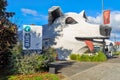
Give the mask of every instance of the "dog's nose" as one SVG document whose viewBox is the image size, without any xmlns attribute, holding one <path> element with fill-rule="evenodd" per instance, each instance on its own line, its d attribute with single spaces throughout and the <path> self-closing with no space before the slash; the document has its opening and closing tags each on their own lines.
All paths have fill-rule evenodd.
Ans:
<svg viewBox="0 0 120 80">
<path fill-rule="evenodd" d="M 100 25 L 100 34 L 103 36 L 110 37 L 110 35 L 112 28 L 110 26 L 106 25 Z"/>
</svg>

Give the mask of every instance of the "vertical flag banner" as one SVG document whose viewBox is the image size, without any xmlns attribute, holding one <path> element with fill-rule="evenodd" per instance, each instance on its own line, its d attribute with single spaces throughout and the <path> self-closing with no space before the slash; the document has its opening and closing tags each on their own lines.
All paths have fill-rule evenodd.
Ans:
<svg viewBox="0 0 120 80">
<path fill-rule="evenodd" d="M 109 24 L 110 22 L 110 10 L 105 10 L 103 13 L 104 24 Z"/>
<path fill-rule="evenodd" d="M 94 47 L 93 42 L 89 40 L 85 40 L 84 42 L 85 42 L 91 52 L 95 51 L 94 50 Z"/>
</svg>

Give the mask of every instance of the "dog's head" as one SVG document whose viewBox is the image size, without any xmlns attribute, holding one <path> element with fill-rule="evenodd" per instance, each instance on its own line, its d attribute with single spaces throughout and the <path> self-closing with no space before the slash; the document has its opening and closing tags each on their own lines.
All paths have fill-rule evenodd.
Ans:
<svg viewBox="0 0 120 80">
<path fill-rule="evenodd" d="M 74 38 L 81 39 L 106 39 L 110 37 L 111 27 L 106 25 L 101 25 L 89 23 L 86 21 L 88 20 L 84 10 L 78 14 L 77 13 L 73 13 L 73 12 L 63 14 L 60 8 L 61 7 L 55 6 L 53 6 L 53 7 L 49 9 L 49 19 L 48 17 L 49 27 L 56 25 L 55 26 L 58 31 L 57 27 L 58 28 L 62 28 L 62 29 L 64 28 L 63 34 L 67 34 L 65 35 L 67 36 L 71 35 L 73 37 L 74 35 Z"/>
</svg>

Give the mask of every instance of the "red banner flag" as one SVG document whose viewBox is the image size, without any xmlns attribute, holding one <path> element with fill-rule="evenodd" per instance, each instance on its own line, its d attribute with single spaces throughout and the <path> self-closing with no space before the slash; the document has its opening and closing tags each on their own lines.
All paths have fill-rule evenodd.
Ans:
<svg viewBox="0 0 120 80">
<path fill-rule="evenodd" d="M 94 51 L 94 47 L 93 42 L 89 40 L 85 40 L 85 42 L 91 52 L 93 52 Z"/>
<path fill-rule="evenodd" d="M 103 12 L 104 24 L 109 24 L 110 22 L 110 10 L 106 10 Z"/>
</svg>

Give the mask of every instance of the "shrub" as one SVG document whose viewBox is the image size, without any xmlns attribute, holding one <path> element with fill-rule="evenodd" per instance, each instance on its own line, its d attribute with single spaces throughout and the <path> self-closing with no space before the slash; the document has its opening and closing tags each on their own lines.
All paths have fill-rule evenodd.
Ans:
<svg viewBox="0 0 120 80">
<path fill-rule="evenodd" d="M 11 58 L 11 62 L 10 66 L 13 67 L 11 71 L 14 73 L 24 74 L 28 74 L 35 73 L 38 68 L 39 70 L 39 66 L 40 68 L 43 62 L 42 58 L 41 61 L 39 57 L 40 57 L 43 55 L 33 54 L 30 55 L 26 55 L 24 56 L 20 55 L 12 56 Z"/>
<path fill-rule="evenodd" d="M 21 54 L 22 52 L 22 44 L 23 43 L 19 42 L 11 49 L 10 50 L 12 54 Z"/>
<path fill-rule="evenodd" d="M 97 62 L 98 61 L 98 57 L 97 54 L 95 55 L 90 56 L 91 63 L 92 62 Z"/>
<path fill-rule="evenodd" d="M 8 69 L 9 67 L 10 69 L 9 70 L 11 71 L 7 71 L 12 73 L 10 74 L 14 73 L 17 73 L 17 69 L 18 71 L 17 66 L 20 64 L 18 62 L 21 60 L 18 60 L 22 58 L 21 52 L 22 54 L 22 43 L 19 43 L 19 42 L 11 49 L 10 50 L 11 54 L 8 59 L 9 59 Z"/>
<path fill-rule="evenodd" d="M 97 59 L 98 62 L 102 62 L 107 60 L 107 59 L 106 55 L 102 52 L 100 52 L 102 51 L 98 52 Z"/>
<path fill-rule="evenodd" d="M 81 61 L 81 57 L 78 53 L 76 56 L 76 60 Z"/>
<path fill-rule="evenodd" d="M 75 54 L 71 54 L 70 57 L 71 60 L 76 60 L 77 55 Z"/>
<path fill-rule="evenodd" d="M 80 60 L 81 61 L 90 61 L 90 56 L 88 55 L 83 55 L 85 54 L 81 55 Z"/>
<path fill-rule="evenodd" d="M 55 49 L 50 47 L 51 48 L 45 49 L 43 49 L 42 55 L 43 53 L 44 57 L 48 58 L 51 62 L 56 60 L 56 58 L 57 54 Z"/>
<path fill-rule="evenodd" d="M 114 52 L 113 55 L 120 55 L 120 51 L 116 51 L 118 52 Z"/>
<path fill-rule="evenodd" d="M 56 54 L 54 49 L 50 48 L 43 51 L 45 52 L 41 54 L 35 53 L 31 53 L 28 51 L 29 52 L 23 55 L 17 52 L 16 53 L 12 53 L 11 57 L 10 58 L 10 62 L 9 66 L 11 70 L 10 71 L 11 73 L 18 74 L 33 74 L 31 73 L 46 71 L 48 69 L 48 65 L 49 63 L 54 61 L 56 56 L 54 55 Z"/>
<path fill-rule="evenodd" d="M 80 54 L 71 54 L 70 57 L 71 60 L 84 61 L 98 62 L 102 62 L 107 60 L 107 59 L 106 55 L 102 52 L 98 52 L 98 54 L 90 55 L 90 56 L 86 54 L 78 55 Z"/>
<path fill-rule="evenodd" d="M 11 67 L 11 72 L 15 74 L 31 74 L 37 72 L 41 72 L 46 70 L 48 66 L 49 61 L 50 62 L 46 56 L 32 53 L 31 55 L 23 55 L 25 56 L 20 55 L 12 56 L 11 58 L 10 69 Z"/>
</svg>

